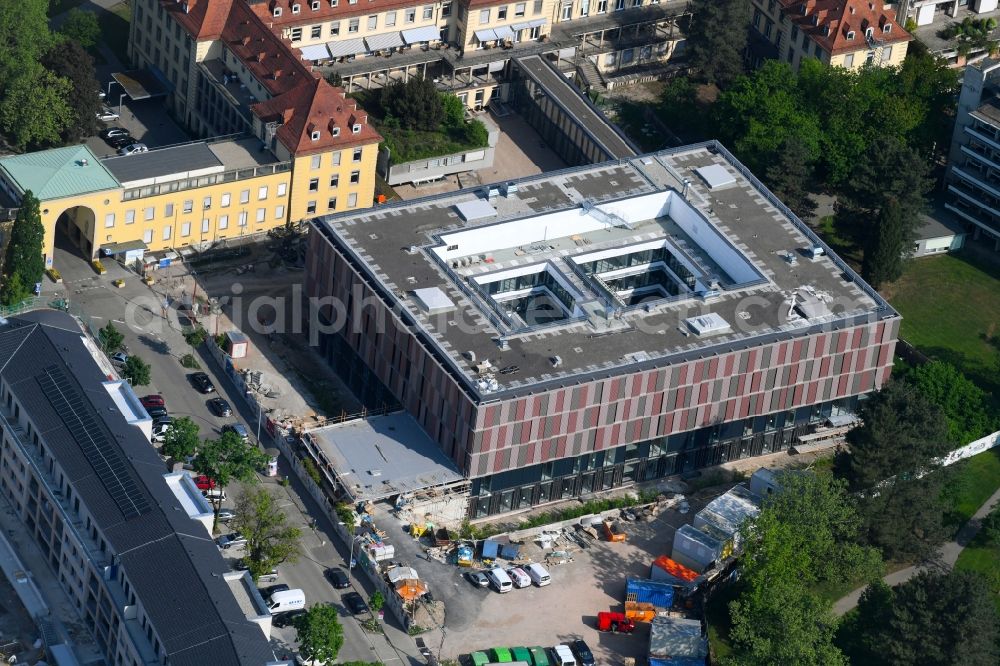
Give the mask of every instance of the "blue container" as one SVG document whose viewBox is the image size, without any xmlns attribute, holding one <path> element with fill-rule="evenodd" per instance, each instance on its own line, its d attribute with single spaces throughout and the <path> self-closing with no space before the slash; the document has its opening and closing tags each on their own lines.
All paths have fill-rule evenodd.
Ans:
<svg viewBox="0 0 1000 666">
<path fill-rule="evenodd" d="M 658 608 L 669 608 L 673 606 L 674 590 L 673 586 L 667 583 L 657 581 L 629 578 L 626 582 L 626 600 L 642 603 L 649 603 Z"/>
</svg>

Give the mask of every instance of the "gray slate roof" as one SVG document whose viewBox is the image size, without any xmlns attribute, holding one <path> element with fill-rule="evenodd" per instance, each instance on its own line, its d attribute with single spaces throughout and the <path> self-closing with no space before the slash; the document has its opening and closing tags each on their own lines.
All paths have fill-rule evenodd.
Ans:
<svg viewBox="0 0 1000 666">
<path fill-rule="evenodd" d="M 82 332 L 71 315 L 48 310 L 31 312 L 0 325 L 0 374 L 6 381 L 106 538 L 148 615 L 164 647 L 170 664 L 226 666 L 261 665 L 273 659 L 273 653 L 259 627 L 248 621 L 221 575 L 230 569 L 202 525 L 187 517 L 163 478 L 165 468 L 158 455 L 138 429 L 126 421 L 101 383 L 107 379 L 81 340 Z M 125 517 L 83 450 L 45 394 L 39 382 L 44 368 L 58 367 L 84 398 L 82 408 L 97 420 L 98 428 L 118 450 L 126 464 L 124 470 L 150 505 L 143 514 Z"/>
</svg>

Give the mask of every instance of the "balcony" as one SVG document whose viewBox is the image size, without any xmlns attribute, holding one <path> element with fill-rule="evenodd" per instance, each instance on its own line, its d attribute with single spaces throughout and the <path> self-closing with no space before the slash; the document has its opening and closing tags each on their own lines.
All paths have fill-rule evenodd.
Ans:
<svg viewBox="0 0 1000 666">
<path fill-rule="evenodd" d="M 144 664 L 158 664 L 158 657 L 139 621 L 137 615 L 137 607 L 133 605 L 127 605 L 127 600 L 124 592 L 116 577 L 105 578 L 105 585 L 117 611 L 128 634 L 131 643 L 135 648 Z"/>
<path fill-rule="evenodd" d="M 998 156 L 993 154 L 994 151 L 987 151 L 985 145 L 977 142 L 976 144 L 961 145 L 961 151 L 970 157 L 975 161 L 981 163 L 990 168 L 1000 171 L 1000 163 L 993 160 Z"/>
<path fill-rule="evenodd" d="M 966 134 L 984 143 L 993 149 L 1000 150 L 1000 132 L 995 132 L 991 135 L 984 132 L 984 128 L 977 126 L 967 126 L 964 130 Z"/>
</svg>

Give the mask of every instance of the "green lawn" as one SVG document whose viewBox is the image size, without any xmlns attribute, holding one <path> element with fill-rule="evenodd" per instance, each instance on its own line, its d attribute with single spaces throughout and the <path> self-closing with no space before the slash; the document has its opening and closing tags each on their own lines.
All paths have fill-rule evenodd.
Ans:
<svg viewBox="0 0 1000 666">
<path fill-rule="evenodd" d="M 962 570 L 975 571 L 984 577 L 994 595 L 994 600 L 1000 612 L 1000 546 L 986 544 L 977 539 L 962 551 L 956 563 L 956 570 Z"/>
<path fill-rule="evenodd" d="M 902 278 L 885 290 L 890 302 L 903 316 L 901 336 L 928 356 L 953 364 L 993 397 L 994 405 L 1000 407 L 1000 379 L 997 372 L 998 350 L 989 340 L 1000 333 L 1000 268 L 963 254 L 917 259 L 909 263 Z"/>
<path fill-rule="evenodd" d="M 396 164 L 439 156 L 443 156 L 484 147 L 484 145 L 473 144 L 463 140 L 452 133 L 441 131 L 410 130 L 398 128 L 389 128 L 379 125 L 376 119 L 376 128 L 383 137 L 391 152 L 392 163 Z"/>
<path fill-rule="evenodd" d="M 949 471 L 952 475 L 945 490 L 944 498 L 949 508 L 947 516 L 948 522 L 954 526 L 956 530 L 969 520 L 980 507 L 1000 486 L 1000 451 L 994 449 L 957 463 Z M 1000 566 L 1000 560 L 996 563 Z"/>
</svg>

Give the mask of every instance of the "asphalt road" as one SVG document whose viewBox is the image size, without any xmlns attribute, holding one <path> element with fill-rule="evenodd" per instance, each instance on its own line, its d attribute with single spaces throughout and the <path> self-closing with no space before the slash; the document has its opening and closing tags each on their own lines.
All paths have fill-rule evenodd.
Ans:
<svg viewBox="0 0 1000 666">
<path fill-rule="evenodd" d="M 257 415 L 251 413 L 229 379 L 221 374 L 207 354 L 197 354 L 201 367 L 212 379 L 217 391 L 206 396 L 192 386 L 188 376 L 197 370 L 183 368 L 178 359 L 191 350 L 180 333 L 166 325 L 160 314 L 160 299 L 135 276 L 111 260 L 106 260 L 107 275 L 97 276 L 87 261 L 65 245 L 65 237 L 58 238 L 54 262 L 65 280 L 60 286 L 45 281 L 42 292 L 49 299 L 60 297 L 69 299 L 71 312 L 89 321 L 92 327 L 100 328 L 110 321 L 123 333 L 129 352 L 138 355 L 151 366 L 151 385 L 136 388 L 137 395 L 162 394 L 172 417 L 187 416 L 198 424 L 202 438 L 218 437 L 224 424 L 240 421 L 246 425 L 252 441 L 256 441 Z M 341 604 L 341 593 L 326 581 L 323 571 L 332 566 L 346 568 L 347 550 L 337 539 L 329 521 L 291 472 L 288 462 L 282 458 L 279 462 L 279 477 L 290 476 L 291 482 L 286 488 L 271 478 L 259 478 L 280 497 L 291 524 L 299 526 L 303 530 L 302 556 L 298 561 L 279 566 L 279 580 L 268 584 L 283 583 L 305 590 L 308 605 L 331 602 L 341 611 L 345 642 L 338 659 L 342 661 L 379 661 L 390 666 L 406 663 L 420 664 L 413 641 L 397 628 L 388 628 L 399 651 L 381 634 L 369 635 Z M 272 630 L 272 644 L 278 657 L 294 653 L 296 646 L 294 628 Z M 208 399 L 217 396 L 226 399 L 234 411 L 231 418 L 216 417 L 207 406 Z M 371 591 L 363 588 L 363 582 L 352 576 L 353 587 L 367 600 Z M 117 277 L 125 277 L 125 286 L 117 289 L 110 284 Z M 241 549 L 224 552 L 226 558 L 239 559 Z M 228 505 L 239 490 L 230 487 Z"/>
</svg>

